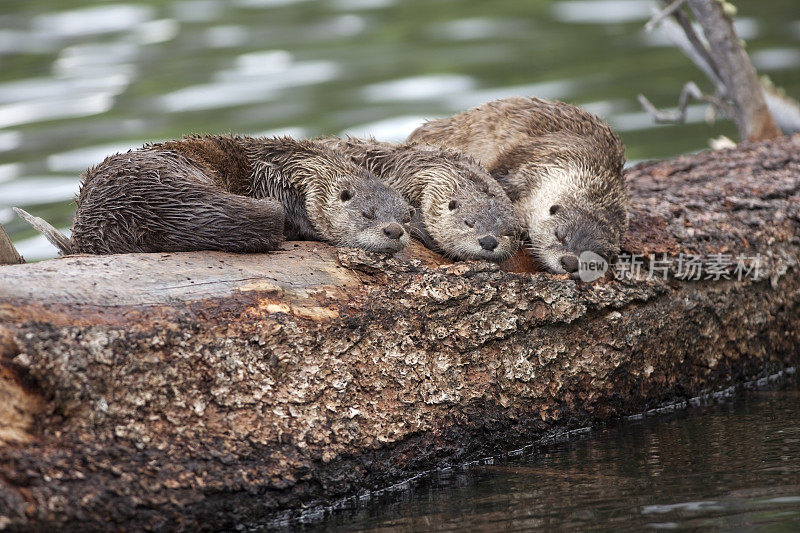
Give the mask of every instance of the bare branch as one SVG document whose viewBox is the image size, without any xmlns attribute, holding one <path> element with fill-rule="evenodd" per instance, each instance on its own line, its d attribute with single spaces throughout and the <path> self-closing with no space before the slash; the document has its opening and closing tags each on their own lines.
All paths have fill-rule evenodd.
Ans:
<svg viewBox="0 0 800 533">
<path fill-rule="evenodd" d="M 677 46 L 708 78 L 716 86 L 716 95 L 703 94 L 689 83 L 682 90 L 680 101 L 686 102 L 688 96 L 711 104 L 713 110 L 721 112 L 739 123 L 739 114 L 736 109 L 737 103 L 733 97 L 723 76 L 719 62 L 709 51 L 706 41 L 695 31 L 695 27 L 685 12 L 681 9 L 685 2 L 662 0 L 666 7 L 655 15 L 645 28 L 649 30 L 657 24 L 671 42 Z M 800 132 L 800 103 L 774 88 L 769 80 L 759 79 L 766 106 L 778 127 L 785 133 Z M 678 112 L 667 113 L 658 110 L 644 97 L 640 95 L 639 100 L 645 110 L 658 122 L 683 122 L 685 118 L 685 108 L 680 103 Z M 741 49 L 737 36 L 733 42 L 734 48 Z M 722 8 L 723 17 L 727 17 L 727 12 Z M 742 49 L 740 54 L 746 55 Z"/>
<path fill-rule="evenodd" d="M 727 94 L 733 102 L 736 110 L 735 120 L 741 139 L 760 140 L 778 137 L 781 133 L 767 107 L 760 82 L 755 71 L 734 30 L 732 21 L 725 13 L 722 5 L 717 0 L 688 0 L 689 7 L 702 27 L 715 63 L 719 70 L 719 74 L 727 89 Z"/>
<path fill-rule="evenodd" d="M 41 218 L 36 217 L 17 207 L 12 207 L 12 210 L 19 216 L 25 220 L 34 227 L 37 231 L 41 232 L 50 243 L 58 249 L 60 254 L 68 256 L 71 252 L 71 243 L 69 239 L 57 229 Z"/>
<path fill-rule="evenodd" d="M 645 31 L 650 31 L 663 20 L 670 16 L 676 11 L 680 9 L 687 0 L 674 0 L 666 6 L 663 10 L 657 12 L 647 23 L 645 26 Z"/>
<path fill-rule="evenodd" d="M 684 86 L 679 97 L 678 108 L 675 112 L 670 112 L 658 110 L 643 94 L 638 94 L 638 100 L 646 112 L 651 115 L 656 123 L 684 123 L 686 119 L 686 114 L 689 102 L 692 98 L 696 100 L 708 103 L 712 109 L 730 117 L 734 116 L 735 112 L 732 106 L 723 100 L 715 96 L 703 93 L 694 82 L 688 82 Z"/>
<path fill-rule="evenodd" d="M 702 58 L 707 67 L 712 74 L 708 76 L 715 84 L 719 93 L 724 95 L 727 93 L 727 89 L 720 73 L 720 69 L 714 57 L 709 51 L 705 42 L 695 31 L 694 27 L 686 14 L 682 11 L 678 11 L 673 14 L 673 17 L 681 28 L 690 44 L 700 58 Z"/>
<path fill-rule="evenodd" d="M 723 96 L 727 94 L 727 90 L 718 73 L 718 69 L 707 49 L 696 33 L 691 23 L 681 11 L 673 15 L 674 20 L 670 19 L 663 20 L 660 28 L 671 42 L 677 46 L 714 84 L 718 93 Z"/>
<path fill-rule="evenodd" d="M 12 242 L 2 226 L 0 224 L 0 265 L 5 264 L 17 264 L 24 263 L 24 261 L 14 246 Z"/>
</svg>

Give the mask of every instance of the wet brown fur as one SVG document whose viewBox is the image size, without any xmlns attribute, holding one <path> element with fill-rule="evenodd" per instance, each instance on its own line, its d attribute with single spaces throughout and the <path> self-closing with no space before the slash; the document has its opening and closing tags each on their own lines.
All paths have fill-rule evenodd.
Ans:
<svg viewBox="0 0 800 533">
<path fill-rule="evenodd" d="M 109 253 L 208 250 L 254 252 L 274 249 L 285 238 L 323 239 L 333 243 L 384 251 L 397 251 L 408 242 L 408 237 L 389 240 L 382 230 L 387 224 L 398 223 L 408 216 L 408 207 L 399 195 L 384 185 L 375 177 L 350 161 L 308 141 L 297 141 L 287 138 L 256 138 L 233 136 L 196 136 L 143 147 L 138 150 L 112 156 L 87 172 L 77 199 L 78 207 L 73 228 L 71 253 Z M 365 223 L 360 217 L 360 204 L 375 206 L 381 215 Z M 352 199 L 341 201 L 340 193 L 349 189 Z"/>
<path fill-rule="evenodd" d="M 471 158 L 458 152 L 422 144 L 393 144 L 372 139 L 338 138 L 326 138 L 319 141 L 337 152 L 350 157 L 353 161 L 379 176 L 388 185 L 399 192 L 419 213 L 421 222 L 415 233 L 424 244 L 454 259 L 485 259 L 502 262 L 517 250 L 519 230 L 511 203 L 504 191 L 485 169 Z M 477 240 L 488 235 L 497 240 L 497 247 L 491 251 L 483 248 Z"/>
<path fill-rule="evenodd" d="M 578 255 L 588 249 L 610 260 L 615 256 L 627 225 L 627 193 L 622 175 L 625 158 L 623 146 L 610 127 L 597 117 L 575 106 L 556 101 L 518 97 L 491 102 L 445 119 L 431 121 L 421 126 L 408 137 L 410 141 L 429 143 L 458 150 L 479 160 L 503 187 L 514 204 L 519 221 L 527 230 L 532 253 L 545 267 L 554 272 L 564 272 L 559 260 L 566 254 Z M 555 206 L 555 214 L 548 213 Z"/>
</svg>

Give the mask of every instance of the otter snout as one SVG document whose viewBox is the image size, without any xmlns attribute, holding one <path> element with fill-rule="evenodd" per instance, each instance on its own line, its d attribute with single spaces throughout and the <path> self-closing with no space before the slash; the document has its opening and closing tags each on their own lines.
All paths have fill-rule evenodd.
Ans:
<svg viewBox="0 0 800 533">
<path fill-rule="evenodd" d="M 579 268 L 579 258 L 572 254 L 567 254 L 561 257 L 560 262 L 562 266 L 567 273 L 575 273 Z"/>
<path fill-rule="evenodd" d="M 383 228 L 383 232 L 388 238 L 393 239 L 399 239 L 403 236 L 404 232 L 403 228 L 400 224 L 396 223 L 391 223 Z"/>
<path fill-rule="evenodd" d="M 498 241 L 494 236 L 490 235 L 486 235 L 478 239 L 478 241 L 482 249 L 489 251 L 493 251 L 498 245 Z"/>
</svg>

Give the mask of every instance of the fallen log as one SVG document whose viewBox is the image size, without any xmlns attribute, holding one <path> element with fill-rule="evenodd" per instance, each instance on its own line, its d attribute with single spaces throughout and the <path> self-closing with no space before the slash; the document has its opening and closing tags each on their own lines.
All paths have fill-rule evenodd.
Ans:
<svg viewBox="0 0 800 533">
<path fill-rule="evenodd" d="M 677 259 L 688 255 L 760 255 L 757 276 L 715 280 L 707 268 L 697 282 L 649 275 L 647 268 L 586 283 L 544 273 L 510 272 L 484 262 L 449 263 L 417 247 L 395 259 L 316 243 L 287 243 L 279 252 L 262 255 L 207 253 L 76 256 L 0 268 L 0 528 L 220 529 L 259 524 L 282 510 L 322 503 L 386 485 L 426 469 L 518 447 L 551 432 L 600 423 L 796 365 L 800 359 L 800 135 L 767 142 L 640 165 L 629 172 L 632 224 L 623 248 L 629 253 Z"/>
</svg>

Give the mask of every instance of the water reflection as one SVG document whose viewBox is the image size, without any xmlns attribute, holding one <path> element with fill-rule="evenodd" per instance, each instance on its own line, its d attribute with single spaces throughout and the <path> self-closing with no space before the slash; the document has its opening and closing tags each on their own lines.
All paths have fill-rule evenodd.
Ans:
<svg viewBox="0 0 800 533">
<path fill-rule="evenodd" d="M 653 15 L 654 4 L 648 0 L 571 0 L 555 3 L 552 8 L 552 12 L 555 19 L 561 22 L 569 23 L 592 24 L 623 23 L 647 20 Z"/>
<path fill-rule="evenodd" d="M 22 170 L 23 166 L 19 163 L 13 163 L 9 164 L 0 165 L 0 183 L 13 179 L 19 176 Z"/>
<path fill-rule="evenodd" d="M 396 0 L 332 0 L 331 3 L 335 9 L 344 11 L 359 10 L 371 10 L 385 8 L 391 6 L 396 3 Z"/>
<path fill-rule="evenodd" d="M 475 81 L 467 76 L 448 74 L 431 75 L 407 78 L 378 83 L 365 87 L 361 92 L 364 99 L 371 102 L 436 99 L 448 96 L 452 94 L 471 90 L 475 85 Z"/>
<path fill-rule="evenodd" d="M 128 79 L 135 72 L 131 63 L 137 58 L 140 49 L 137 44 L 125 42 L 110 42 L 112 43 L 75 45 L 63 49 L 53 64 L 53 73 L 58 76 L 103 77 L 112 76 L 114 71 L 109 67 L 129 65 L 123 70 L 129 73 Z"/>
<path fill-rule="evenodd" d="M 265 137 L 288 136 L 297 139 L 307 138 L 313 136 L 308 130 L 298 127 L 290 127 L 286 128 L 281 128 L 252 133 L 250 135 L 254 136 Z"/>
<path fill-rule="evenodd" d="M 0 183 L 0 208 L 25 204 L 30 205 L 39 205 L 72 199 L 78 191 L 78 181 L 74 176 L 58 177 L 44 177 L 26 176 L 26 180 L 13 181 L 6 183 Z M 31 198 L 31 190 L 36 190 L 36 198 Z"/>
<path fill-rule="evenodd" d="M 0 131 L 0 153 L 14 150 L 20 147 L 22 143 L 22 136 L 20 132 L 16 131 Z"/>
<path fill-rule="evenodd" d="M 27 101 L 35 102 L 79 94 L 119 94 L 127 87 L 129 80 L 127 76 L 117 75 L 109 76 L 85 76 L 68 79 L 46 78 L 37 78 L 23 79 L 0 84 L 0 103 L 6 104 Z"/>
<path fill-rule="evenodd" d="M 170 12 L 179 20 L 185 22 L 193 22 L 197 23 L 204 22 L 213 22 L 223 17 L 225 8 L 224 3 L 219 0 L 180 0 L 170 3 Z"/>
<path fill-rule="evenodd" d="M 147 22 L 140 25 L 136 28 L 133 34 L 137 43 L 144 45 L 148 45 L 166 42 L 172 40 L 178 35 L 180 28 L 179 23 L 173 19 L 161 19 Z"/>
<path fill-rule="evenodd" d="M 249 32 L 244 26 L 230 25 L 225 26 L 214 26 L 205 31 L 203 42 L 210 48 L 232 48 L 241 46 L 245 44 L 249 37 Z"/>
<path fill-rule="evenodd" d="M 800 405 L 800 391 L 795 380 L 790 390 L 753 392 L 725 404 L 707 406 L 628 422 L 616 427 L 587 434 L 585 438 L 548 445 L 533 453 L 470 467 L 448 469 L 428 476 L 403 488 L 349 503 L 351 508 L 302 523 L 290 523 L 291 529 L 337 531 L 451 531 L 539 529 L 565 530 L 720 529 L 751 530 L 760 526 L 777 531 L 792 531 L 800 527 L 800 432 L 795 415 Z"/>
<path fill-rule="evenodd" d="M 85 36 L 119 32 L 132 29 L 144 22 L 153 18 L 153 9 L 147 6 L 127 4 L 112 4 L 67 11 L 55 12 L 36 16 L 32 19 L 31 28 L 35 31 L 62 39 Z"/>
<path fill-rule="evenodd" d="M 579 80 L 559 80 L 534 84 L 519 85 L 504 87 L 495 87 L 457 94 L 447 100 L 444 105 L 455 112 L 473 107 L 493 100 L 522 95 L 535 95 L 542 98 L 550 98 L 567 99 L 580 84 L 590 82 L 590 80 Z"/>
<path fill-rule="evenodd" d="M 100 163 L 108 156 L 117 153 L 123 153 L 129 150 L 137 148 L 143 145 L 143 142 L 136 142 L 132 143 L 117 143 L 94 146 L 49 155 L 46 161 L 47 167 L 51 172 L 73 172 L 77 173 L 85 170 L 90 166 Z"/>
<path fill-rule="evenodd" d="M 527 29 L 526 25 L 521 21 L 505 19 L 477 18 L 470 18 L 451 21 L 436 25 L 430 29 L 431 38 L 443 38 L 451 40 L 461 40 L 466 41 L 471 40 L 490 39 L 502 34 L 506 39 L 513 35 L 522 37 Z"/>
<path fill-rule="evenodd" d="M 398 116 L 369 123 L 353 126 L 342 131 L 341 135 L 348 135 L 358 137 L 371 137 L 392 142 L 401 142 L 412 132 L 426 120 L 426 117 L 414 116 Z"/>
<path fill-rule="evenodd" d="M 235 4 L 241 7 L 255 9 L 275 7 L 285 6 L 289 5 L 302 3 L 309 0 L 234 0 Z"/>
<path fill-rule="evenodd" d="M 160 100 L 161 107 L 167 112 L 180 112 L 215 109 L 265 101 L 276 97 L 278 92 L 284 89 L 321 83 L 335 79 L 339 74 L 339 67 L 331 61 L 318 61 L 294 62 L 291 55 L 284 51 L 268 51 L 242 55 L 237 58 L 233 69 L 220 71 L 214 76 L 217 81 L 188 87 L 163 95 Z"/>
<path fill-rule="evenodd" d="M 751 55 L 751 59 L 754 65 L 757 69 L 766 71 L 771 70 L 794 69 L 800 67 L 800 48 L 774 48 L 755 51 Z"/>
</svg>

